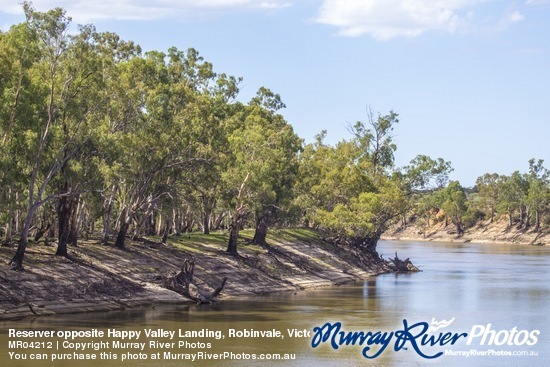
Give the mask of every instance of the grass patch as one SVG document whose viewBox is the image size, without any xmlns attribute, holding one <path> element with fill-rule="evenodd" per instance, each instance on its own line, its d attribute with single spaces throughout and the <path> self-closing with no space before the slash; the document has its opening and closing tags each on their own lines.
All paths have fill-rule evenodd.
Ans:
<svg viewBox="0 0 550 367">
<path fill-rule="evenodd" d="M 200 245 L 215 245 L 221 247 L 227 245 L 228 237 L 227 233 L 217 232 L 213 232 L 213 233 L 206 235 L 202 233 L 188 233 L 175 237 L 170 237 L 169 241 L 176 244 L 187 245 L 199 244 Z"/>
<path fill-rule="evenodd" d="M 177 246 L 188 247 L 194 247 L 198 245 L 213 246 L 223 249 L 227 246 L 229 233 L 227 232 L 216 231 L 207 235 L 198 232 L 190 233 L 186 233 L 179 236 L 169 237 L 169 242 Z M 273 228 L 268 231 L 267 242 L 270 244 L 279 244 L 283 242 L 292 243 L 298 242 L 313 243 L 321 243 L 322 241 L 316 231 L 306 228 L 287 228 L 281 229 L 277 228 Z M 246 229 L 239 232 L 239 246 L 244 246 L 251 250 L 256 248 L 252 246 L 247 246 L 249 242 L 253 239 L 254 233 L 254 229 Z"/>
<path fill-rule="evenodd" d="M 311 229 L 305 228 L 285 228 L 283 229 L 274 229 L 268 232 L 268 241 L 271 240 L 277 242 L 297 242 L 314 243 L 318 243 L 322 242 L 317 232 Z"/>
</svg>

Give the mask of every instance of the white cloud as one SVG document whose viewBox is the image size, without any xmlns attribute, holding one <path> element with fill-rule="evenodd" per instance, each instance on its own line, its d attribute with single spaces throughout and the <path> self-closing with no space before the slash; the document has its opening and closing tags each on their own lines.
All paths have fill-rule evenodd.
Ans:
<svg viewBox="0 0 550 367">
<path fill-rule="evenodd" d="M 511 23 L 515 23 L 523 21 L 525 18 L 519 11 L 515 11 L 511 13 L 505 18 L 505 20 L 506 22 Z"/>
<path fill-rule="evenodd" d="M 414 37 L 428 31 L 454 32 L 471 29 L 476 6 L 487 3 L 487 0 L 325 0 L 316 20 L 320 23 L 339 27 L 339 34 L 345 36 L 357 36 L 367 34 L 378 40 L 385 40 L 397 37 Z M 510 15 L 506 20 L 510 23 L 521 21 L 524 17 L 517 12 Z M 530 1 L 547 1 L 545 0 L 526 0 Z"/>
<path fill-rule="evenodd" d="M 76 23 L 84 23 L 107 19 L 129 19 L 146 20 L 159 19 L 167 17 L 184 16 L 208 11 L 221 10 L 275 9 L 291 6 L 291 0 L 268 0 L 264 1 L 252 0 L 81 0 L 77 1 L 65 0 L 33 0 L 33 5 L 37 10 L 44 11 L 57 7 L 64 8 Z M 22 8 L 12 0 L 0 0 L 0 13 L 18 14 L 22 13 Z"/>
</svg>

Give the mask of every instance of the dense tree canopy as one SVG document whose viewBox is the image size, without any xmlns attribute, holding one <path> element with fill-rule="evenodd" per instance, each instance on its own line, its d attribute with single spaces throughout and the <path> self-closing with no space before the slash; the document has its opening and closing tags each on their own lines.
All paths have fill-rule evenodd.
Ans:
<svg viewBox="0 0 550 367">
<path fill-rule="evenodd" d="M 397 112 L 375 115 L 368 109 L 365 120 L 349 126 L 350 137 L 332 145 L 325 142 L 326 132 L 321 132 L 313 143 L 305 145 L 279 111 L 286 107 L 280 96 L 263 86 L 247 104 L 239 101 L 240 78 L 217 72 L 195 49 L 142 52 L 141 47 L 110 32 L 99 32 L 91 25 L 75 28 L 62 8 L 39 13 L 28 3 L 23 3 L 26 21 L 0 33 L 0 220 L 3 245 L 18 245 L 11 266 L 21 270 L 28 241 L 56 241 L 57 255 L 68 256 L 68 246 L 75 245 L 83 235 L 97 235 L 104 242 L 124 249 L 127 237 L 160 236 L 165 243 L 168 236 L 193 231 L 227 230 L 228 238 L 227 253 L 238 254 L 239 232 L 245 226 L 256 230 L 252 243 L 265 246 L 267 228 L 275 224 L 312 226 L 327 233 L 335 241 L 373 254 L 379 237 L 398 218 L 415 217 L 429 226 L 438 212 L 444 212 L 460 234 L 473 216 L 493 219 L 500 214 L 525 229 L 539 231 L 547 223 L 550 204 L 549 172 L 542 160 L 531 160 L 527 174 L 515 172 L 509 176 L 494 174 L 479 177 L 473 195 L 454 180 L 448 184 L 452 164 L 420 154 L 404 168 L 395 167 L 394 157 L 398 147 L 392 132 L 399 122 Z"/>
</svg>

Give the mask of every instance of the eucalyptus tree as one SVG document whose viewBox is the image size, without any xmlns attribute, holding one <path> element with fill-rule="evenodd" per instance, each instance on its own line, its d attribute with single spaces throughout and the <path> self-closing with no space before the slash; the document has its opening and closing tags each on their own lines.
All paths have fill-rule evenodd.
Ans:
<svg viewBox="0 0 550 367">
<path fill-rule="evenodd" d="M 334 192 L 328 184 L 335 182 L 331 180 L 325 180 L 328 176 L 326 171 L 336 166 L 327 164 L 328 160 L 334 158 L 334 148 L 325 142 L 327 131 L 323 130 L 322 132 L 315 136 L 315 142 L 305 145 L 299 156 L 298 178 L 293 188 L 294 204 L 301 209 L 301 214 L 306 227 L 316 227 L 316 217 L 317 209 L 324 206 L 333 207 L 337 202 L 329 203 L 334 197 Z"/>
<path fill-rule="evenodd" d="M 316 220 L 320 226 L 337 235 L 339 239 L 356 247 L 367 253 L 376 254 L 376 244 L 393 219 L 401 213 L 406 201 L 406 196 L 398 181 L 392 174 L 393 170 L 395 145 L 392 133 L 394 126 L 398 121 L 396 113 L 392 112 L 387 115 L 379 115 L 376 121 L 369 111 L 368 123 L 358 122 L 350 130 L 353 135 L 353 139 L 341 141 L 335 147 L 323 146 L 319 141 L 315 149 L 326 158 L 317 163 L 319 179 L 309 181 L 313 183 L 310 190 L 317 195 Z"/>
<path fill-rule="evenodd" d="M 374 177 L 380 175 L 384 176 L 393 168 L 394 162 L 394 153 L 397 147 L 393 139 L 393 130 L 399 121 L 397 112 L 391 111 L 386 115 L 379 114 L 376 119 L 370 107 L 367 112 L 367 122 L 357 121 L 353 126 L 349 128 L 355 139 L 357 144 L 362 149 L 361 159 L 368 164 L 369 174 Z"/>
<path fill-rule="evenodd" d="M 412 198 L 413 202 L 412 210 L 416 216 L 415 224 L 420 228 L 421 228 L 423 237 L 426 238 L 427 231 L 435 220 L 435 216 L 439 211 L 441 205 L 438 201 L 438 192 L 442 190 L 441 188 L 437 191 L 432 191 L 420 192 L 413 194 Z"/>
<path fill-rule="evenodd" d="M 408 199 L 402 208 L 402 224 L 406 226 L 406 214 L 411 210 L 422 217 L 429 217 L 429 213 L 432 209 L 425 205 L 433 200 L 424 200 L 424 196 L 431 196 L 433 192 L 441 189 L 445 187 L 449 179 L 449 175 L 453 170 L 451 162 L 446 161 L 442 158 L 433 159 L 426 155 L 418 155 L 408 163 L 410 164 L 394 172 L 392 177 L 401 187 Z M 429 212 L 422 212 L 425 210 Z"/>
<path fill-rule="evenodd" d="M 0 180 L 1 195 L 0 200 L 0 214 L 1 220 L 5 225 L 5 233 L 4 244 L 10 245 L 14 229 L 18 227 L 18 214 L 20 210 L 24 210 L 24 191 L 29 170 L 29 162 L 32 162 L 32 154 L 29 150 L 32 138 L 33 118 L 35 108 L 45 93 L 42 87 L 33 82 L 33 71 L 40 58 L 37 35 L 26 22 L 13 26 L 6 32 L 0 32 L 0 136 L 1 140 L 0 151 L 0 169 L 2 173 Z"/>
<path fill-rule="evenodd" d="M 239 90 L 239 84 L 242 79 L 223 73 L 219 74 L 214 71 L 212 64 L 204 60 L 196 50 L 191 48 L 184 52 L 173 47 L 168 50 L 167 56 L 167 68 L 171 92 L 170 111 L 176 124 L 184 124 L 187 136 L 191 137 L 189 141 L 196 145 L 195 154 L 201 159 L 196 161 L 192 171 L 182 171 L 178 181 L 178 187 L 177 200 L 196 215 L 200 216 L 203 232 L 209 233 L 212 213 L 220 197 L 222 188 L 221 181 L 221 172 L 225 169 L 228 149 L 226 122 L 233 115 L 235 108 L 234 102 Z"/>
<path fill-rule="evenodd" d="M 120 73 L 117 95 L 121 97 L 114 102 L 122 108 L 117 110 L 114 123 L 117 128 L 110 135 L 113 150 L 110 155 L 112 160 L 109 174 L 116 190 L 116 199 L 119 208 L 118 233 L 115 245 L 120 248 L 124 247 L 126 236 L 131 223 L 139 215 L 146 215 L 161 198 L 171 197 L 179 174 L 185 169 L 190 168 L 196 161 L 197 144 L 183 112 L 191 92 L 186 88 L 178 90 L 178 85 L 171 82 L 165 54 L 157 51 L 147 52 L 146 57 L 135 57 L 119 65 Z"/>
<path fill-rule="evenodd" d="M 273 217 L 277 211 L 288 207 L 292 197 L 292 188 L 296 181 L 298 168 L 298 154 L 301 149 L 302 141 L 295 133 L 292 128 L 277 111 L 285 107 L 279 95 L 262 86 L 258 91 L 256 96 L 251 100 L 250 105 L 260 107 L 265 120 L 272 131 L 268 141 L 268 147 L 272 152 L 264 162 L 270 172 L 263 182 L 263 187 L 253 204 L 253 209 L 255 220 L 255 232 L 252 242 L 258 245 L 265 245 L 268 228 L 271 224 Z"/>
<path fill-rule="evenodd" d="M 308 226 L 318 227 L 317 215 L 318 209 L 331 210 L 338 204 L 349 202 L 350 198 L 363 191 L 372 191 L 374 187 L 373 179 L 367 174 L 368 166 L 364 161 L 358 161 L 362 153 L 361 147 L 352 140 L 343 140 L 334 145 L 329 145 L 325 141 L 327 131 L 323 131 L 315 137 L 315 142 L 306 145 L 299 155 L 299 164 L 298 179 L 294 187 L 295 203 L 302 208 L 304 218 Z"/>
<path fill-rule="evenodd" d="M 417 155 L 408 165 L 404 167 L 404 173 L 403 173 L 408 189 L 412 191 L 425 190 L 437 190 L 446 187 L 449 180 L 449 175 L 453 170 L 451 163 L 452 162 L 446 161 L 442 158 L 433 159 L 426 155 Z"/>
<path fill-rule="evenodd" d="M 56 128 L 58 128 L 63 162 L 55 179 L 55 183 L 59 197 L 57 205 L 58 241 L 57 255 L 67 255 L 67 242 L 75 244 L 77 239 L 79 216 L 82 212 L 82 199 L 80 193 L 98 189 L 102 179 L 96 174 L 99 169 L 102 148 L 97 133 L 104 121 L 106 105 L 109 99 L 104 92 L 107 88 L 105 59 L 99 42 L 102 37 L 98 34 L 93 26 L 80 26 L 78 33 L 69 37 L 69 43 L 59 76 L 62 87 L 57 102 Z"/>
<path fill-rule="evenodd" d="M 494 217 L 496 212 L 500 196 L 499 191 L 500 187 L 499 182 L 501 179 L 500 175 L 496 173 L 491 174 L 487 173 L 482 176 L 478 177 L 476 181 L 476 188 L 479 193 L 482 204 L 489 212 L 490 219 L 490 223 L 494 222 Z"/>
<path fill-rule="evenodd" d="M 443 189 L 438 192 L 438 196 L 441 208 L 445 211 L 446 216 L 450 218 L 455 225 L 458 237 L 462 236 L 464 232 L 463 217 L 467 210 L 467 198 L 464 189 L 458 181 L 451 181 L 446 188 Z"/>
<path fill-rule="evenodd" d="M 341 203 L 337 204 L 332 211 L 327 211 L 322 209 L 318 210 L 318 218 L 323 227 L 328 229 L 337 235 L 346 242 L 358 248 L 367 253 L 376 254 L 376 246 L 382 234 L 387 230 L 388 226 L 395 217 L 399 215 L 398 208 L 407 200 L 403 192 L 397 183 L 389 179 L 378 177 L 378 184 L 375 190 L 371 191 L 361 192 L 357 196 L 351 197 L 348 204 Z"/>
<path fill-rule="evenodd" d="M 11 262 L 13 269 L 21 269 L 30 228 L 35 213 L 44 203 L 75 195 L 81 189 L 64 187 L 55 191 L 53 181 L 63 173 L 70 162 L 82 149 L 73 137 L 80 136 L 86 113 L 86 107 L 77 101 L 88 77 L 95 74 L 86 67 L 81 67 L 79 59 L 88 42 L 87 31 L 81 29 L 81 33 L 73 37 L 68 34 L 71 19 L 67 17 L 63 9 L 57 8 L 44 13 L 35 11 L 29 3 L 23 3 L 26 19 L 25 25 L 28 29 L 29 34 L 33 35 L 40 58 L 32 64 L 31 82 L 37 95 L 34 103 L 26 107 L 34 111 L 31 118 L 32 124 L 27 125 L 24 134 L 27 140 L 29 151 L 27 158 L 28 175 L 27 188 L 28 207 L 21 233 L 21 237 L 17 251 Z M 66 251 L 61 250 L 60 254 L 65 255 Z"/>
<path fill-rule="evenodd" d="M 240 228 L 249 214 L 256 213 L 261 222 L 258 234 L 257 241 L 261 243 L 267 230 L 269 216 L 272 215 L 272 207 L 277 205 L 277 200 L 281 200 L 289 186 L 296 152 L 300 149 L 301 140 L 295 135 L 291 126 L 279 115 L 274 112 L 280 105 L 280 98 L 262 87 L 255 98 L 247 105 L 240 105 L 239 109 L 233 117 L 227 121 L 228 140 L 230 156 L 226 170 L 222 173 L 222 178 L 231 210 L 230 234 L 228 243 L 227 252 L 233 254 L 237 254 L 237 242 Z M 288 183 L 281 177 L 276 177 L 281 174 L 289 174 Z"/>
<path fill-rule="evenodd" d="M 548 211 L 550 203 L 550 171 L 543 166 L 544 161 L 540 158 L 537 162 L 534 158 L 529 161 L 529 171 L 527 178 L 529 185 L 526 201 L 535 215 L 535 223 L 534 231 L 539 233 L 541 226 L 541 218 L 544 212 Z"/>
<path fill-rule="evenodd" d="M 514 223 L 514 216 L 517 211 L 519 214 L 519 219 L 520 227 L 523 227 L 524 223 L 524 219 L 525 205 L 528 192 L 529 184 L 526 178 L 519 171 L 515 171 L 509 176 L 502 175 L 499 180 L 498 184 L 499 196 L 497 208 L 497 212 L 504 213 L 508 216 L 508 227 L 511 228 Z"/>
<path fill-rule="evenodd" d="M 230 133 L 227 129 L 227 121 L 241 108 L 234 102 L 239 90 L 238 86 L 242 79 L 224 74 L 208 73 L 203 73 L 203 81 L 197 85 L 204 85 L 208 87 L 195 88 L 193 100 L 189 102 L 187 110 L 187 119 L 193 127 L 195 138 L 201 148 L 201 154 L 206 160 L 205 164 L 200 165 L 187 175 L 187 179 L 183 184 L 189 188 L 188 201 L 198 209 L 203 232 L 207 235 L 210 231 L 213 212 L 219 202 L 223 189 L 221 176 L 228 163 L 229 151 L 228 137 Z M 197 58 L 196 53 L 191 54 Z M 199 65 L 199 70 L 204 68 Z"/>
<path fill-rule="evenodd" d="M 360 159 L 363 153 L 361 147 L 353 140 L 343 140 L 332 146 L 324 143 L 324 134 L 318 136 L 317 143 L 307 145 L 300 157 L 300 180 L 297 185 L 300 195 L 300 201 L 307 203 L 306 206 L 312 206 L 315 210 L 320 208 L 328 210 L 332 210 L 337 204 L 348 203 L 351 198 L 361 192 L 375 190 L 375 184 L 372 176 L 368 173 L 371 166 L 365 161 Z"/>
<path fill-rule="evenodd" d="M 122 83 L 122 74 L 124 70 L 124 65 L 134 58 L 142 56 L 140 46 L 131 41 L 122 40 L 117 34 L 110 32 L 95 32 L 94 37 L 94 43 L 101 65 L 100 73 L 103 87 L 96 91 L 98 100 L 92 102 L 97 104 L 96 111 L 93 117 L 97 120 L 97 127 L 89 132 L 99 152 L 97 167 L 98 174 L 96 178 L 101 180 L 97 188 L 88 194 L 89 202 L 93 201 L 96 216 L 102 216 L 103 231 L 102 236 L 102 242 L 107 243 L 112 225 L 112 219 L 115 208 L 116 195 L 118 191 L 118 183 L 115 178 L 118 166 L 117 159 L 121 151 L 119 135 L 130 128 L 136 121 L 136 113 L 128 94 L 130 91 L 124 88 L 127 84 Z"/>
</svg>

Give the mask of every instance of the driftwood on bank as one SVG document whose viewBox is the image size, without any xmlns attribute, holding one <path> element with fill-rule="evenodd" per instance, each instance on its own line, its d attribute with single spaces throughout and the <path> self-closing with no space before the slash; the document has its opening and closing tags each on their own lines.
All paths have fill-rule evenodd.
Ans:
<svg viewBox="0 0 550 367">
<path fill-rule="evenodd" d="M 199 304 L 206 304 L 217 303 L 217 297 L 223 289 L 227 281 L 227 277 L 225 277 L 220 285 L 212 292 L 208 293 L 195 284 L 193 279 L 194 275 L 194 267 L 195 265 L 194 260 L 185 259 L 181 267 L 179 272 L 165 282 L 165 287 L 178 293 L 194 301 Z"/>
<path fill-rule="evenodd" d="M 398 257 L 397 253 L 396 251 L 394 259 L 389 259 L 391 265 L 394 269 L 394 271 L 399 272 L 417 272 L 422 271 L 414 265 L 412 263 L 409 258 L 402 260 Z"/>
</svg>

